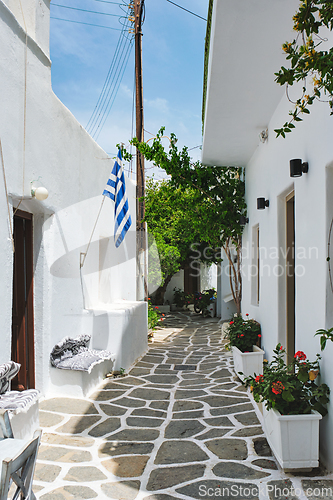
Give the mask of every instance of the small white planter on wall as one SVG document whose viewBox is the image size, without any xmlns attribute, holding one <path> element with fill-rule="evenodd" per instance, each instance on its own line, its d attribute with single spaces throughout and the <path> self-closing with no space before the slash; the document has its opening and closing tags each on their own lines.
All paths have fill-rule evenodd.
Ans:
<svg viewBox="0 0 333 500">
<path fill-rule="evenodd" d="M 258 375 L 263 373 L 263 367 L 264 351 L 258 347 L 254 345 L 253 348 L 253 352 L 244 353 L 234 346 L 232 346 L 233 357 L 234 365 L 234 370 L 237 376 L 242 380 L 248 376 Z M 239 372 L 241 372 L 245 375 L 240 375 Z"/>
<path fill-rule="evenodd" d="M 268 411 L 263 403 L 264 430 L 270 446 L 276 458 L 283 469 L 311 468 L 318 467 L 319 463 L 319 422 L 323 416 L 317 412 L 313 410 L 311 414 L 288 415 L 282 415 L 276 410 L 272 409 Z"/>
</svg>

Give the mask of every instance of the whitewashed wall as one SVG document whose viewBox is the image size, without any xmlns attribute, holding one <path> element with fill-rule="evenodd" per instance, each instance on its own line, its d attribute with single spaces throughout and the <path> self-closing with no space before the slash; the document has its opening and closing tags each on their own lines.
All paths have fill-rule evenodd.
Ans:
<svg viewBox="0 0 333 500">
<path fill-rule="evenodd" d="M 147 348 L 147 330 L 146 303 L 135 303 L 136 277 L 135 252 L 135 185 L 127 178 L 126 183 L 133 224 L 124 244 L 116 251 L 113 240 L 113 201 L 105 199 L 101 214 L 82 273 L 82 287 L 80 276 L 80 253 L 85 251 L 102 199 L 101 195 L 114 162 L 106 160 L 107 155 L 91 138 L 68 110 L 53 93 L 51 86 L 51 63 L 49 57 L 49 1 L 26 0 L 22 3 L 26 17 L 23 21 L 19 0 L 0 0 L 0 88 L 1 101 L 0 133 L 3 149 L 10 203 L 15 208 L 24 196 L 19 208 L 34 214 L 34 274 L 36 385 L 45 394 L 48 390 L 49 353 L 54 344 L 66 335 L 75 336 L 81 333 L 93 333 L 87 326 L 85 308 L 106 312 L 109 326 L 104 330 L 108 340 L 106 347 L 114 351 L 121 360 L 121 366 L 126 368 Z M 0 211 L 2 216 L 0 224 L 2 265 L 0 269 L 0 286 L 1 312 L 0 316 L 1 344 L 0 362 L 9 361 L 11 350 L 12 254 L 4 187 L 1 179 Z M 40 182 L 49 190 L 49 198 L 43 202 L 30 199 L 31 182 L 41 176 Z M 124 318 L 122 331 L 113 331 L 112 317 L 114 308 Z M 26 126 L 24 126 L 25 70 L 25 49 L 26 45 L 25 24 L 28 28 L 27 49 L 26 97 Z M 129 321 L 136 321 L 136 331 L 131 339 L 131 331 L 128 327 Z"/>
<path fill-rule="evenodd" d="M 328 230 L 333 214 L 332 190 L 333 186 L 333 153 L 332 148 L 333 118 L 329 116 L 328 104 L 318 103 L 311 107 L 311 115 L 306 117 L 286 139 L 275 137 L 274 128 L 280 127 L 288 118 L 288 112 L 291 105 L 284 96 L 269 124 L 269 141 L 259 145 L 254 155 L 246 168 L 246 197 L 249 221 L 245 228 L 244 235 L 243 269 L 244 273 L 242 311 L 261 322 L 263 335 L 262 339 L 267 358 L 271 359 L 273 347 L 279 342 L 286 346 L 286 320 L 285 275 L 278 277 L 273 274 L 275 266 L 284 264 L 284 258 L 275 250 L 285 246 L 285 196 L 294 189 L 295 193 L 295 219 L 296 271 L 299 275 L 296 279 L 296 350 L 302 350 L 314 361 L 316 353 L 320 351 L 319 339 L 314 337 L 316 329 L 333 326 L 333 295 L 328 285 L 327 264 L 327 244 Z M 251 289 L 250 266 L 254 263 L 249 251 L 253 243 L 253 228 L 259 223 L 261 256 L 260 265 L 263 274 L 260 278 L 260 301 L 258 306 L 253 303 L 253 293 Z M 333 471 L 333 404 L 329 404 L 329 416 L 324 418 L 321 424 L 321 448 L 322 457 L 329 469 Z M 324 352 L 321 364 L 322 378 L 333 390 L 333 375 L 332 364 L 333 344 L 330 343 Z M 292 179 L 289 175 L 289 160 L 293 158 L 299 158 L 309 163 L 309 172 L 301 177 Z M 259 196 L 269 199 L 270 206 L 264 210 L 256 210 L 256 200 Z"/>
</svg>

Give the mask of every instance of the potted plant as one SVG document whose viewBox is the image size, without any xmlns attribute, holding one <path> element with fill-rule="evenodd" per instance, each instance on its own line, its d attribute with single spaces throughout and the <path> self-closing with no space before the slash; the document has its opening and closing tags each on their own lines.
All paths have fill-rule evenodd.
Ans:
<svg viewBox="0 0 333 500">
<path fill-rule="evenodd" d="M 317 385 L 315 381 L 319 374 L 319 354 L 314 362 L 309 361 L 303 351 L 298 351 L 289 365 L 285 364 L 285 349 L 279 344 L 275 347 L 273 360 L 269 363 L 265 360 L 263 373 L 253 377 L 246 377 L 245 386 L 250 386 L 255 401 L 263 403 L 264 428 L 269 443 L 274 454 L 283 469 L 312 468 L 318 466 L 319 452 L 319 421 L 327 412 L 325 406 L 328 401 L 329 389 L 326 384 Z"/>
<path fill-rule="evenodd" d="M 208 289 L 201 292 L 196 292 L 193 299 L 194 303 L 194 311 L 197 313 L 202 313 L 203 316 L 209 316 L 214 317 L 216 313 L 216 299 L 217 295 L 216 291 L 213 287 L 212 289 Z"/>
<path fill-rule="evenodd" d="M 261 332 L 261 328 L 259 323 L 253 319 L 249 319 L 248 314 L 246 314 L 246 320 L 241 316 L 235 316 L 229 323 L 227 331 L 227 335 L 228 341 L 227 348 L 231 349 L 233 354 L 234 368 L 236 375 L 242 380 L 246 377 L 253 375 L 263 373 L 263 365 L 264 351 L 260 348 Z"/>
</svg>

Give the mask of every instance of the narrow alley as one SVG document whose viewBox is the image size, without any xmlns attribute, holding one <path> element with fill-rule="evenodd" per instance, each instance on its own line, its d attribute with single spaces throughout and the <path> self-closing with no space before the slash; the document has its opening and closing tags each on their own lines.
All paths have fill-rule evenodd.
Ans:
<svg viewBox="0 0 333 500">
<path fill-rule="evenodd" d="M 307 476 L 287 474 L 281 471 L 272 456 L 259 421 L 260 415 L 254 408 L 245 389 L 233 373 L 231 355 L 224 347 L 218 318 L 206 318 L 186 312 L 167 316 L 163 330 L 156 334 L 148 351 L 124 377 L 106 379 L 100 389 L 85 400 L 65 398 L 48 399 L 40 402 L 40 421 L 43 433 L 35 475 L 34 490 L 38 498 L 45 500 L 85 499 L 146 500 L 198 499 L 219 498 L 279 499 L 288 496 L 284 488 L 293 493 L 289 498 L 322 498 L 316 495 L 312 497 L 306 492 L 316 488 L 333 488 L 332 476 L 321 477 L 322 471 L 317 469 Z"/>
</svg>

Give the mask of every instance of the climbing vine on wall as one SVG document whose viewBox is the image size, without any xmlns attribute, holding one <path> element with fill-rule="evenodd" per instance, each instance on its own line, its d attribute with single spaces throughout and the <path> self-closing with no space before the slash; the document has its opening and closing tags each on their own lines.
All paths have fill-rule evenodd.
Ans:
<svg viewBox="0 0 333 500">
<path fill-rule="evenodd" d="M 333 0 L 301 0 L 300 6 L 293 18 L 293 27 L 297 34 L 293 42 L 285 42 L 282 47 L 286 55 L 286 59 L 290 61 L 290 68 L 283 67 L 277 72 L 275 81 L 281 85 L 285 85 L 288 98 L 294 105 L 294 109 L 289 112 L 290 118 L 281 128 L 275 129 L 276 135 L 284 137 L 295 128 L 295 122 L 303 121 L 303 114 L 310 114 L 309 108 L 316 99 L 328 102 L 331 116 L 333 112 L 333 46 L 327 50 L 321 50 L 323 42 L 327 41 L 323 32 L 327 29 L 333 31 Z M 294 102 L 289 98 L 288 87 L 301 80 L 303 83 L 301 96 Z"/>
</svg>

